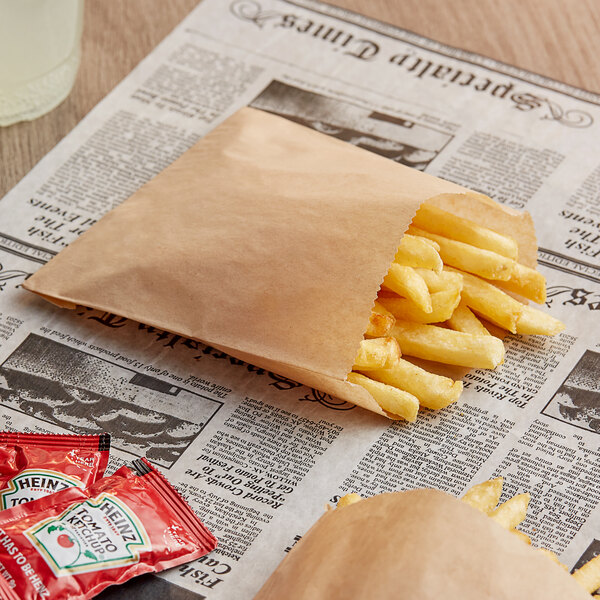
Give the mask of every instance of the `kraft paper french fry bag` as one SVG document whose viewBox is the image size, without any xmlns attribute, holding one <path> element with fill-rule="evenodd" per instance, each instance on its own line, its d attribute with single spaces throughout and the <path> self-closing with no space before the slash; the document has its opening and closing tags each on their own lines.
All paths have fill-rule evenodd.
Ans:
<svg viewBox="0 0 600 600">
<path fill-rule="evenodd" d="M 531 216 L 499 206 L 490 199 L 443 180 L 406 167 L 284 119 L 246 107 L 230 117 L 135 194 L 92 227 L 24 283 L 24 287 L 67 309 L 82 304 L 208 343 L 236 357 L 392 418 L 365 389 L 345 381 L 368 323 L 372 306 L 402 237 L 420 204 L 426 201 L 513 237 L 519 244 L 519 262 L 535 268 L 536 243 Z"/>
<path fill-rule="evenodd" d="M 414 490 L 407 492 L 386 493 L 325 513 L 292 549 L 256 596 L 254 600 L 346 600 L 394 600 L 398 599 L 435 600 L 590 600 L 590 595 L 559 565 L 529 546 L 481 512 L 442 492 L 435 490 Z"/>
</svg>

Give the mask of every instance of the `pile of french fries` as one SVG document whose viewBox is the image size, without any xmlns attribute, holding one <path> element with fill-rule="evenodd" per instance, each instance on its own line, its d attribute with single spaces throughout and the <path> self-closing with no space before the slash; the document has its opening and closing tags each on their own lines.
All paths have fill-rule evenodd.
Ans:
<svg viewBox="0 0 600 600">
<path fill-rule="evenodd" d="M 545 278 L 537 271 L 518 262 L 519 244 L 511 238 L 428 204 L 422 204 L 401 242 L 392 265 L 384 280 L 373 308 L 369 324 L 348 380 L 365 388 L 385 411 L 410 421 L 415 421 L 420 406 L 432 409 L 441 409 L 456 401 L 462 391 L 462 382 L 430 372 L 415 364 L 414 358 L 472 368 L 494 368 L 503 362 L 505 350 L 497 328 L 519 334 L 555 335 L 565 328 L 562 322 L 520 301 L 516 297 L 542 303 L 546 300 Z"/>
<path fill-rule="evenodd" d="M 517 536 L 528 545 L 532 544 L 531 539 L 517 528 L 526 518 L 530 497 L 530 493 L 522 493 L 514 496 L 498 505 L 502 493 L 503 483 L 503 477 L 498 478 L 475 485 L 468 490 L 461 500 L 487 515 L 503 527 Z M 600 554 L 586 563 L 571 575 L 588 593 L 592 594 L 600 588 Z M 340 498 L 336 505 L 338 509 L 355 503 L 363 499 L 358 493 L 350 493 Z M 535 548 L 538 552 L 542 553 L 567 570 L 566 566 L 559 561 L 555 553 L 545 548 Z M 592 596 L 600 599 L 600 594 Z"/>
</svg>

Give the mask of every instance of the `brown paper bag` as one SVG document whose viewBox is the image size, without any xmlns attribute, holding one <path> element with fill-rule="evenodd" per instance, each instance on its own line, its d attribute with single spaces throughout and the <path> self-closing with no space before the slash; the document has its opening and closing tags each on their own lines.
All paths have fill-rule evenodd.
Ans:
<svg viewBox="0 0 600 600">
<path fill-rule="evenodd" d="M 589 600 L 590 596 L 558 565 L 536 551 L 482 513 L 445 493 L 435 490 L 414 490 L 380 495 L 325 513 L 289 553 L 256 596 L 254 600 L 373 600 L 558 600 Z"/>
<path fill-rule="evenodd" d="M 386 414 L 364 389 L 345 381 L 363 336 L 375 297 L 402 237 L 419 205 L 435 196 L 433 203 L 515 237 L 521 245 L 520 261 L 535 267 L 536 247 L 531 219 L 527 213 L 516 213 L 459 186 L 406 167 L 284 119 L 246 107 L 233 115 L 117 208 L 112 211 L 24 283 L 24 287 L 61 306 L 72 308 L 78 304 L 110 312 L 210 344 L 232 355 L 381 414 Z"/>
</svg>

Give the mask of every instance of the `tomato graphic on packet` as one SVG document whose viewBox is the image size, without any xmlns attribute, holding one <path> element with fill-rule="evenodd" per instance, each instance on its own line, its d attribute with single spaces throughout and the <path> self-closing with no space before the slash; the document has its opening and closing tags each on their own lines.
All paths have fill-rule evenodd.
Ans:
<svg viewBox="0 0 600 600">
<path fill-rule="evenodd" d="M 60 522 L 54 521 L 53 523 L 39 530 L 37 534 L 38 540 L 46 551 L 52 553 L 52 559 L 58 569 L 68 569 L 72 567 L 79 567 L 83 564 L 95 564 L 99 559 L 98 555 L 83 543 L 83 547 L 78 538 L 77 530 L 70 527 Z"/>
<path fill-rule="evenodd" d="M 76 563 L 81 553 L 81 548 L 72 533 L 67 531 L 61 524 L 57 525 L 52 525 L 47 528 L 47 538 L 44 540 L 47 547 L 52 547 L 56 548 L 56 559 L 62 567 L 66 568 Z"/>
<path fill-rule="evenodd" d="M 57 541 L 58 545 L 64 548 L 70 548 L 74 546 L 75 544 L 74 540 L 69 536 L 66 534 L 62 534 L 58 536 Z"/>
</svg>

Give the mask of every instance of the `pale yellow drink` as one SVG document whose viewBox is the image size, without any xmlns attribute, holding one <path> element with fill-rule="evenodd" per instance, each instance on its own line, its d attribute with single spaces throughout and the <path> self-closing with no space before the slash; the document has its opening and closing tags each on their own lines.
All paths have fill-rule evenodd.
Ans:
<svg viewBox="0 0 600 600">
<path fill-rule="evenodd" d="M 33 119 L 51 110 L 66 98 L 73 86 L 80 59 L 80 42 L 83 20 L 83 0 L 0 0 L 0 127 L 20 121 Z"/>
</svg>

